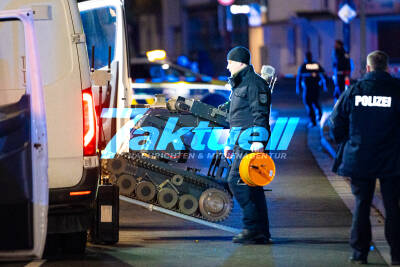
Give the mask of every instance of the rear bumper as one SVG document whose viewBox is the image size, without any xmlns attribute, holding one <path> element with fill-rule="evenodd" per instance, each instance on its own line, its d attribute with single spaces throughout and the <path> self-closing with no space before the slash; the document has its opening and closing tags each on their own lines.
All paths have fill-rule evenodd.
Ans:
<svg viewBox="0 0 400 267">
<path fill-rule="evenodd" d="M 63 214 L 80 213 L 88 211 L 94 208 L 94 204 L 97 192 L 97 188 L 99 180 L 100 174 L 98 166 L 97 168 L 84 168 L 82 177 L 81 181 L 77 185 L 72 187 L 51 189 L 49 191 L 49 215 L 56 214 Z M 90 191 L 90 194 L 84 195 L 71 196 L 69 192 L 76 192 L 79 191 Z"/>
</svg>

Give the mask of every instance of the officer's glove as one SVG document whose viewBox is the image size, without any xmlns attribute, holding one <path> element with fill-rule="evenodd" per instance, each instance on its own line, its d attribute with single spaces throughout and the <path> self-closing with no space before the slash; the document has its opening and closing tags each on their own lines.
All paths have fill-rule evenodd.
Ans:
<svg viewBox="0 0 400 267">
<path fill-rule="evenodd" d="M 224 157 L 228 159 L 231 159 L 233 155 L 233 152 L 232 147 L 228 146 L 227 145 L 224 149 Z"/>
<path fill-rule="evenodd" d="M 264 152 L 264 147 L 263 143 L 259 142 L 253 142 L 250 148 L 251 152 L 262 152 L 260 153 Z"/>
<path fill-rule="evenodd" d="M 229 111 L 230 102 L 228 102 L 230 101 L 226 102 L 218 106 L 218 109 L 222 111 L 227 112 Z"/>
</svg>

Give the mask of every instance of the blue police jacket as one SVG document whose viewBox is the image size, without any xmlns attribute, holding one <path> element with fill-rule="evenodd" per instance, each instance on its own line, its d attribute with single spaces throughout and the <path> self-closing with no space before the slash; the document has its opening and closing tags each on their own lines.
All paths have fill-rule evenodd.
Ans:
<svg viewBox="0 0 400 267">
<path fill-rule="evenodd" d="M 367 74 L 359 81 L 343 93 L 336 104 L 331 116 L 332 132 L 336 141 L 340 144 L 334 166 L 333 171 L 340 175 L 355 178 L 375 178 L 400 175 L 400 83 L 388 73 L 383 71 L 374 71 Z"/>
<path fill-rule="evenodd" d="M 270 128 L 269 121 L 271 101 L 271 93 L 267 83 L 264 79 L 254 72 L 253 66 L 249 65 L 234 76 L 229 79 L 229 82 L 232 87 L 232 91 L 229 108 L 228 120 L 231 128 L 234 127 L 241 127 L 245 129 L 256 126 L 264 127 L 270 136 Z"/>
</svg>

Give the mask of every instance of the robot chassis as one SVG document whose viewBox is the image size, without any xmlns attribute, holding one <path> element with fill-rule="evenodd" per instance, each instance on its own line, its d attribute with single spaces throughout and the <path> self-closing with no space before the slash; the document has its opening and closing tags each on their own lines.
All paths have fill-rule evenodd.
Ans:
<svg viewBox="0 0 400 267">
<path fill-rule="evenodd" d="M 194 154 L 197 158 L 199 152 L 190 150 L 190 140 L 183 139 L 186 150 L 177 152 L 170 143 L 165 151 L 132 151 L 120 154 L 110 160 L 102 160 L 103 177 L 108 177 L 110 182 L 119 186 L 121 195 L 144 202 L 159 206 L 186 215 L 212 222 L 220 222 L 228 218 L 233 206 L 232 195 L 227 184 L 226 179 L 230 169 L 230 163 L 221 152 L 215 152 L 208 166 L 208 171 L 206 175 L 201 174 L 198 168 L 189 167 L 188 156 L 189 152 Z M 131 137 L 137 135 L 135 130 L 148 126 L 154 127 L 160 130 L 164 129 L 167 119 L 172 116 L 179 118 L 176 127 L 196 127 L 200 120 L 209 122 L 209 127 L 229 127 L 226 119 L 227 113 L 210 105 L 195 100 L 179 97 L 165 102 L 165 97 L 158 95 L 154 105 L 136 106 L 149 108 L 145 115 L 141 118 L 131 132 Z M 179 155 L 174 157 L 170 154 Z"/>
</svg>

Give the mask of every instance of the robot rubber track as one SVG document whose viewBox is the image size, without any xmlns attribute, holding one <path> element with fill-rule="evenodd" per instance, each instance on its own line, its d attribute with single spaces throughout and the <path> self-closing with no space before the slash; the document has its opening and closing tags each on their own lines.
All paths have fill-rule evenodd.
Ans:
<svg viewBox="0 0 400 267">
<path fill-rule="evenodd" d="M 212 222 L 219 222 L 224 220 L 230 215 L 233 205 L 232 196 L 228 189 L 227 185 L 222 181 L 218 181 L 210 177 L 201 175 L 173 167 L 168 164 L 146 156 L 139 152 L 121 154 L 118 158 L 108 161 L 106 170 L 112 178 L 110 182 L 118 184 L 121 194 L 131 198 L 172 210 L 190 216 Z M 175 181 L 177 177 L 182 178 L 181 185 Z M 166 200 L 160 199 L 159 194 L 162 194 Z M 176 196 L 176 203 L 173 203 Z"/>
<path fill-rule="evenodd" d="M 160 151 L 147 150 L 143 151 L 131 150 L 127 153 L 120 153 L 116 158 L 106 161 L 105 175 L 109 177 L 111 182 L 117 184 L 122 195 L 184 214 L 212 222 L 219 222 L 225 220 L 229 215 L 233 207 L 232 195 L 225 180 L 230 168 L 228 161 L 219 152 L 215 152 L 212 161 L 205 166 L 196 166 L 199 161 L 193 163 L 182 157 L 172 158 L 168 157 L 171 153 L 175 153 L 174 146 L 170 145 L 161 154 L 165 155 L 160 157 Z M 182 127 L 196 127 L 200 121 L 208 121 L 211 127 L 229 127 L 226 118 L 227 114 L 223 111 L 200 101 L 180 97 L 167 101 L 157 96 L 156 104 L 149 106 L 147 111 L 131 131 L 131 138 L 144 136 L 146 132 L 139 130 L 146 127 L 152 127 L 158 131 L 162 131 L 171 117 L 178 118 L 175 131 Z M 197 151 L 190 151 L 190 138 L 183 141 L 188 153 L 204 153 Z M 205 167 L 210 168 L 206 176 L 197 171 Z"/>
</svg>

